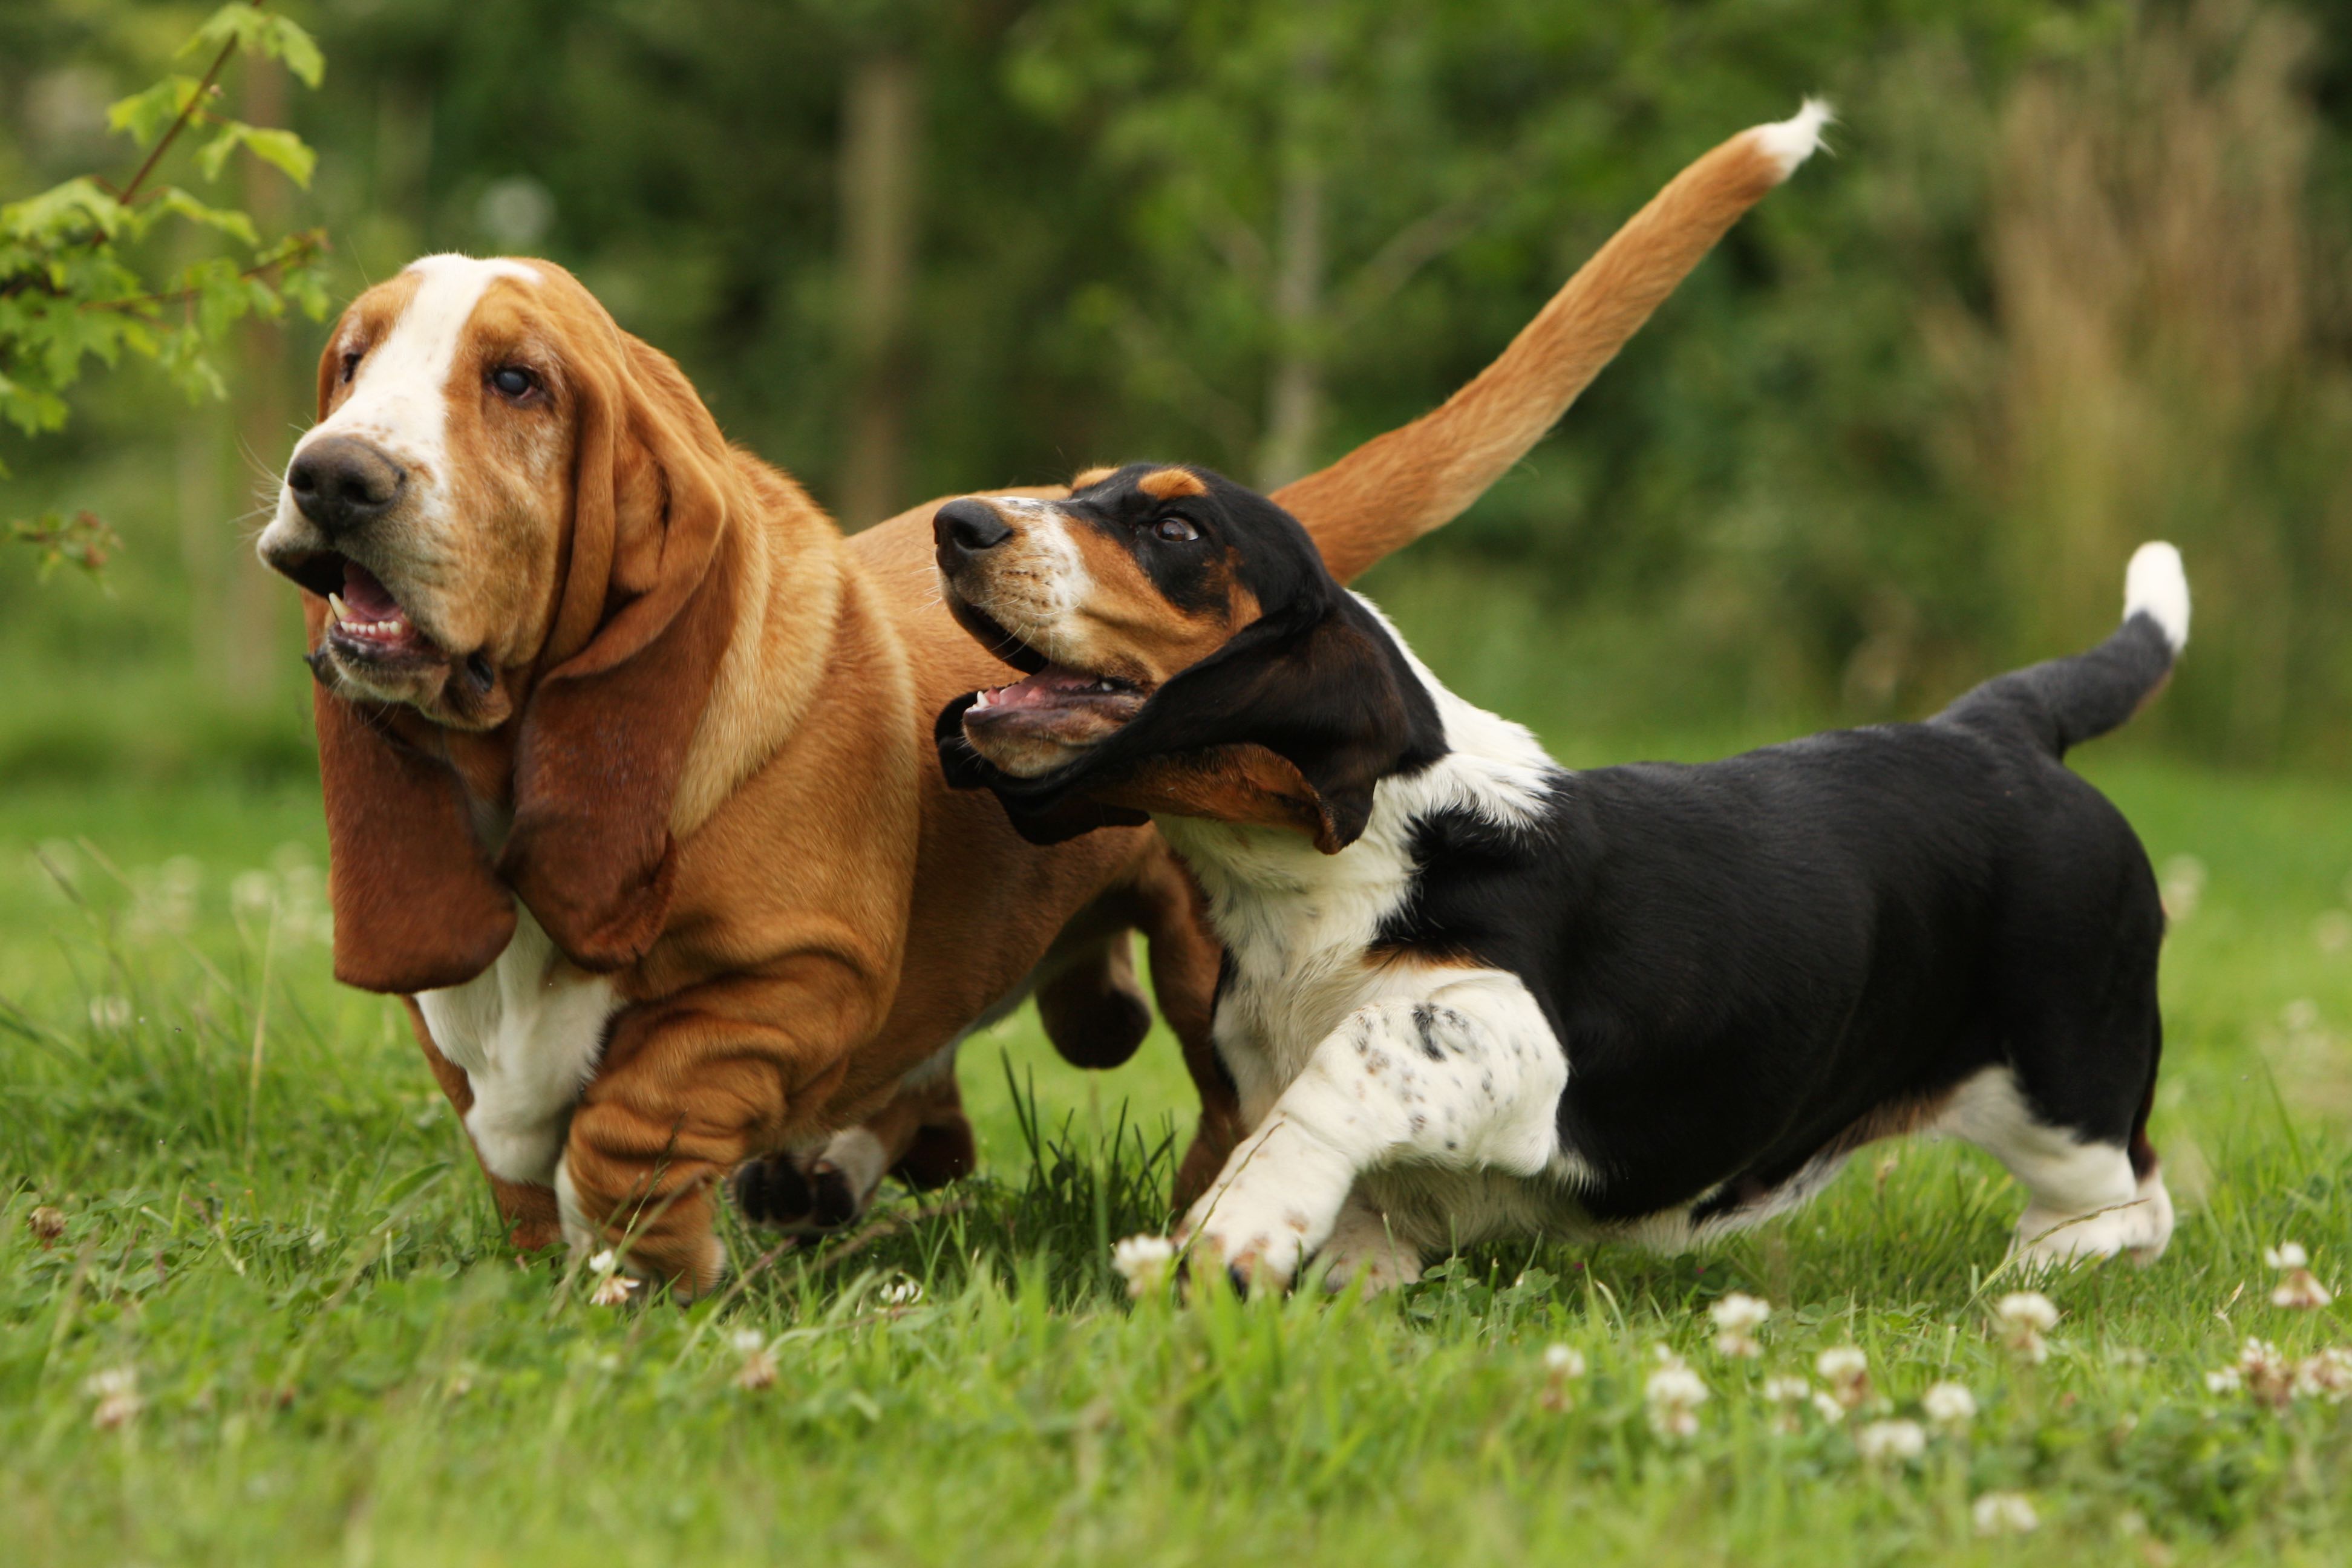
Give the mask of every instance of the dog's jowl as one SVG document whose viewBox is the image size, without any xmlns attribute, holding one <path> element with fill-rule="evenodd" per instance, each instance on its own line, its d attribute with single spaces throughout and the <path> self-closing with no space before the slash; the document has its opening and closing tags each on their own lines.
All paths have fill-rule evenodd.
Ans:
<svg viewBox="0 0 2352 1568">
<path fill-rule="evenodd" d="M 1443 689 L 1370 606 L 1331 579 L 1300 525 L 1273 502 L 1205 470 L 1143 463 L 1113 472 L 1058 503 L 964 500 L 939 513 L 938 556 L 950 605 L 1028 678 L 950 705 L 937 732 L 951 781 L 992 789 L 1022 830 L 1043 842 L 1150 816 L 1198 877 L 1228 954 L 1213 1032 L 1251 1129 L 1181 1231 L 1243 1277 L 1287 1281 L 1319 1253 L 1334 1279 L 1392 1282 L 1448 1246 L 1506 1234 L 1614 1235 L 1671 1247 L 1751 1224 L 1808 1197 L 1863 1143 L 1900 1132 L 1941 1129 L 1992 1152 L 2028 1190 L 2016 1244 L 2034 1264 L 2163 1249 L 2173 1215 L 2146 1131 L 2161 1041 L 2155 984 L 2163 917 L 2147 856 L 2121 814 L 2061 762 L 2069 747 L 2120 725 L 2165 682 L 2189 630 L 2189 595 L 2176 552 L 2150 543 L 2130 562 L 2124 624 L 2094 649 L 1991 679 L 1927 721 L 1827 733 L 1708 764 L 1560 769 L 1524 731 Z"/>
</svg>

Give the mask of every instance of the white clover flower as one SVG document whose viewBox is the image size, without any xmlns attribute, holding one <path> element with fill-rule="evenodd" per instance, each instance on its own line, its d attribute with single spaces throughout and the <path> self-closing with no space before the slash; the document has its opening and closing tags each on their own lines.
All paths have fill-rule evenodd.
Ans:
<svg viewBox="0 0 2352 1568">
<path fill-rule="evenodd" d="M 2011 1329 L 2046 1332 L 2054 1328 L 2060 1320 L 2061 1313 L 2048 1297 L 2038 1291 L 2021 1291 L 2005 1295 L 1995 1305 L 1995 1316 Z"/>
<path fill-rule="evenodd" d="M 1566 1343 L 1554 1343 L 1548 1347 L 1542 1357 L 1548 1376 L 1538 1402 L 1542 1409 L 1556 1413 L 1567 1410 L 1572 1403 L 1568 1384 L 1585 1376 L 1588 1363 L 1582 1352 Z"/>
<path fill-rule="evenodd" d="M 66 1215 L 54 1205 L 41 1205 L 30 1209 L 26 1217 L 26 1226 L 46 1250 L 64 1236 L 67 1226 Z"/>
<path fill-rule="evenodd" d="M 911 1305 L 920 1301 L 924 1293 L 922 1284 L 911 1279 L 903 1279 L 884 1287 L 879 1293 L 879 1299 L 887 1306 L 900 1307 Z"/>
<path fill-rule="evenodd" d="M 2288 1310 L 2310 1310 L 2325 1307 L 2333 1300 L 2332 1293 L 2307 1269 L 2293 1270 L 2271 1293 L 2273 1305 Z"/>
<path fill-rule="evenodd" d="M 1693 1436 L 1699 1427 L 1696 1410 L 1711 1396 L 1706 1384 L 1668 1346 L 1657 1346 L 1658 1366 L 1644 1382 L 1644 1394 L 1653 1428 L 1662 1436 L 1678 1438 Z"/>
<path fill-rule="evenodd" d="M 746 1354 L 733 1379 L 734 1386 L 755 1393 L 772 1386 L 779 1380 L 780 1369 L 772 1351 L 762 1342 L 757 1342 Z"/>
<path fill-rule="evenodd" d="M 1772 1376 L 1765 1379 L 1761 1386 L 1761 1392 L 1764 1397 L 1777 1404 L 1790 1404 L 1806 1398 L 1811 1391 L 1808 1381 L 1801 1377 L 1786 1376 Z"/>
<path fill-rule="evenodd" d="M 2265 1263 L 2274 1270 L 2286 1270 L 2308 1268 L 2309 1258 L 2305 1248 L 2297 1242 L 2286 1241 L 2274 1247 L 2266 1249 L 2263 1255 Z"/>
<path fill-rule="evenodd" d="M 1814 1393 L 1811 1396 L 1812 1406 L 1824 1423 L 1832 1426 L 1840 1424 L 1846 1415 L 1846 1408 L 1837 1398 L 1827 1391 Z"/>
<path fill-rule="evenodd" d="M 2334 1297 L 2310 1270 L 2308 1254 L 2301 1245 L 2290 1240 L 2264 1252 L 2265 1263 L 2285 1276 L 2270 1294 L 2273 1305 L 2288 1310 L 2315 1310 L 2328 1305 Z"/>
<path fill-rule="evenodd" d="M 592 1272 L 600 1276 L 608 1276 L 614 1273 L 620 1264 L 616 1252 L 610 1247 L 595 1253 L 589 1260 L 588 1267 Z"/>
<path fill-rule="evenodd" d="M 2020 1291 L 2003 1296 L 1994 1306 L 1995 1318 L 2002 1324 L 2002 1342 L 2023 1361 L 2038 1365 L 2047 1359 L 2048 1346 L 2042 1336 L 2059 1321 L 2061 1313 L 2046 1296 L 2038 1291 Z"/>
<path fill-rule="evenodd" d="M 1969 1389 L 1958 1382 L 1943 1381 L 1930 1385 L 1922 1397 L 1922 1410 L 1933 1421 L 1945 1426 L 1958 1426 L 1970 1421 L 1978 1412 L 1978 1405 Z"/>
<path fill-rule="evenodd" d="M 1767 1300 L 1735 1291 L 1717 1301 L 1709 1310 L 1710 1318 L 1719 1331 L 1715 1342 L 1717 1352 L 1727 1357 L 1752 1359 L 1761 1354 L 1761 1347 L 1752 1331 L 1770 1318 L 1772 1309 Z"/>
<path fill-rule="evenodd" d="M 1720 1299 L 1710 1308 L 1709 1316 L 1718 1329 L 1736 1331 L 1752 1330 L 1769 1320 L 1772 1311 L 1770 1304 L 1764 1300 L 1739 1292 L 1732 1292 Z"/>
<path fill-rule="evenodd" d="M 2243 1387 L 2242 1375 L 2233 1364 L 2209 1371 L 2204 1375 L 2204 1383 L 2209 1393 L 2218 1395 L 2240 1393 Z"/>
<path fill-rule="evenodd" d="M 2275 1408 L 2284 1408 L 2294 1397 L 2296 1380 L 2294 1366 L 2273 1343 L 2256 1338 L 2246 1339 L 2235 1369 L 2248 1395 Z"/>
<path fill-rule="evenodd" d="M 590 1298 L 591 1304 L 602 1307 L 614 1307 L 625 1303 L 633 1291 L 639 1288 L 641 1281 L 626 1275 L 614 1272 L 606 1274 L 599 1282 Z"/>
<path fill-rule="evenodd" d="M 1927 1433 L 1917 1422 L 1900 1418 L 1875 1422 L 1862 1427 L 1855 1433 L 1854 1441 L 1858 1452 L 1864 1460 L 1874 1463 L 1889 1460 L 1906 1460 L 1917 1458 L 1925 1451 Z"/>
<path fill-rule="evenodd" d="M 100 1429 L 110 1430 L 121 1426 L 137 1415 L 143 1407 L 143 1400 L 138 1392 L 135 1369 L 128 1367 L 118 1367 L 96 1373 L 85 1381 L 84 1389 L 96 1402 L 92 1416 L 92 1424 Z"/>
<path fill-rule="evenodd" d="M 747 1355 L 765 1348 L 767 1339 L 760 1330 L 746 1327 L 736 1330 L 730 1336 L 729 1342 L 737 1352 Z"/>
<path fill-rule="evenodd" d="M 1162 1236 L 1139 1235 L 1120 1240 L 1112 1249 L 1112 1266 L 1126 1282 L 1129 1298 L 1139 1299 L 1160 1289 L 1169 1279 L 1176 1255 L 1174 1244 Z"/>
<path fill-rule="evenodd" d="M 1867 1354 L 1857 1346 L 1848 1344 L 1823 1350 L 1816 1359 L 1816 1371 L 1831 1386 L 1830 1392 L 1839 1405 L 1849 1410 L 1860 1406 L 1870 1394 Z"/>
<path fill-rule="evenodd" d="M 1981 1536 L 2028 1533 L 2038 1528 L 2039 1518 L 2029 1499 L 2021 1493 L 2006 1491 L 1989 1491 L 1976 1499 L 1971 1510 L 1975 1531 Z"/>
<path fill-rule="evenodd" d="M 1818 1374 L 1833 1383 L 1846 1382 L 1866 1376 L 1868 1364 L 1867 1354 L 1857 1346 L 1849 1344 L 1824 1349 L 1816 1359 L 1815 1367 Z"/>
<path fill-rule="evenodd" d="M 2297 1365 L 2294 1391 L 2295 1396 L 2320 1398 L 2332 1405 L 2344 1403 L 2352 1394 L 2352 1351 L 2338 1347 L 2322 1350 Z"/>
</svg>

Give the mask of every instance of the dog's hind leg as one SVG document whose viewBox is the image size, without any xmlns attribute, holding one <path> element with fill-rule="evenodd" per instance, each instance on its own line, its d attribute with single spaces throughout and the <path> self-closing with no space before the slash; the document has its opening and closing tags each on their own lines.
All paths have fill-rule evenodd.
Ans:
<svg viewBox="0 0 2352 1568">
<path fill-rule="evenodd" d="M 2129 1252 L 2138 1262 L 2151 1262 L 2164 1250 L 2174 1226 L 2174 1209 L 2150 1150 L 2143 1163 L 2135 1159 L 2135 1146 L 2084 1136 L 2072 1128 L 2052 1123 L 2029 1100 L 2011 1068 L 1995 1067 L 1970 1079 L 1955 1094 L 1939 1121 L 1940 1129 L 1964 1138 L 1990 1152 L 2029 1190 L 2029 1205 L 2016 1226 L 2013 1252 L 2030 1269 L 2060 1267 Z"/>
<path fill-rule="evenodd" d="M 834 1233 L 863 1217 L 874 1202 L 885 1174 L 896 1175 L 912 1190 L 926 1191 L 960 1179 L 973 1170 L 977 1152 L 953 1068 L 955 1049 L 949 1047 L 903 1079 L 887 1103 L 856 1125 L 836 1131 L 814 1150 L 782 1152 L 744 1163 L 733 1174 L 731 1184 L 740 1212 L 750 1224 L 813 1238 Z"/>
</svg>

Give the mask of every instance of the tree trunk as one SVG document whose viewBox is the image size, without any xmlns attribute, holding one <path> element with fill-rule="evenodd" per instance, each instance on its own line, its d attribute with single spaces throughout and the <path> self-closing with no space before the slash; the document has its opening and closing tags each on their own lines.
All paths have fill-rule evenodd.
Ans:
<svg viewBox="0 0 2352 1568">
<path fill-rule="evenodd" d="M 844 527 L 856 529 L 892 514 L 906 501 L 905 431 L 910 382 L 907 328 L 916 244 L 920 92 L 919 68 L 910 57 L 894 52 L 871 56 L 855 67 L 847 88 L 841 158 L 845 337 L 850 393 L 847 442 L 839 485 L 837 511 Z"/>
<path fill-rule="evenodd" d="M 1259 488 L 1269 492 L 1305 475 L 1312 467 L 1325 400 L 1322 359 L 1326 279 L 1325 173 L 1317 140 L 1318 100 L 1328 87 L 1328 61 L 1319 47 L 1303 48 L 1293 68 L 1294 91 L 1285 142 L 1270 304 L 1275 346 L 1266 393 L 1266 426 L 1257 465 Z"/>
<path fill-rule="evenodd" d="M 238 507 L 220 542 L 229 556 L 220 580 L 221 672 L 231 701 L 247 709 L 264 706 L 273 694 L 289 642 L 292 600 L 250 551 L 249 502 L 274 502 L 274 486 L 252 471 L 257 464 L 274 475 L 290 448 L 296 413 L 289 390 L 289 335 L 280 321 L 253 321 L 242 331 L 238 437 L 247 460 L 236 463 Z M 278 61 L 256 58 L 246 64 L 244 119 L 258 126 L 282 126 L 287 117 L 286 70 Z M 245 159 L 245 205 L 264 237 L 284 232 L 289 208 L 286 175 L 250 157 Z"/>
</svg>

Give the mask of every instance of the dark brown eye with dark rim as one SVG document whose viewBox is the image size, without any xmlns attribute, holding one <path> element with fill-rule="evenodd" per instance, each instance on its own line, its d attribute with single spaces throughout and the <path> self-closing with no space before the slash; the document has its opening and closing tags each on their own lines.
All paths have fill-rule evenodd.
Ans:
<svg viewBox="0 0 2352 1568">
<path fill-rule="evenodd" d="M 517 365 L 502 365 L 490 372 L 488 378 L 490 384 L 502 395 L 510 399 L 519 400 L 527 396 L 539 386 L 538 379 L 530 371 Z"/>
<path fill-rule="evenodd" d="M 1172 542 L 1189 542 L 1199 539 L 1198 531 L 1193 524 L 1182 517 L 1171 515 L 1159 520 L 1153 531 L 1160 539 Z"/>
<path fill-rule="evenodd" d="M 353 349 L 345 351 L 341 360 L 341 379 L 345 383 L 351 382 L 354 376 L 356 368 L 363 355 L 363 350 Z"/>
</svg>

